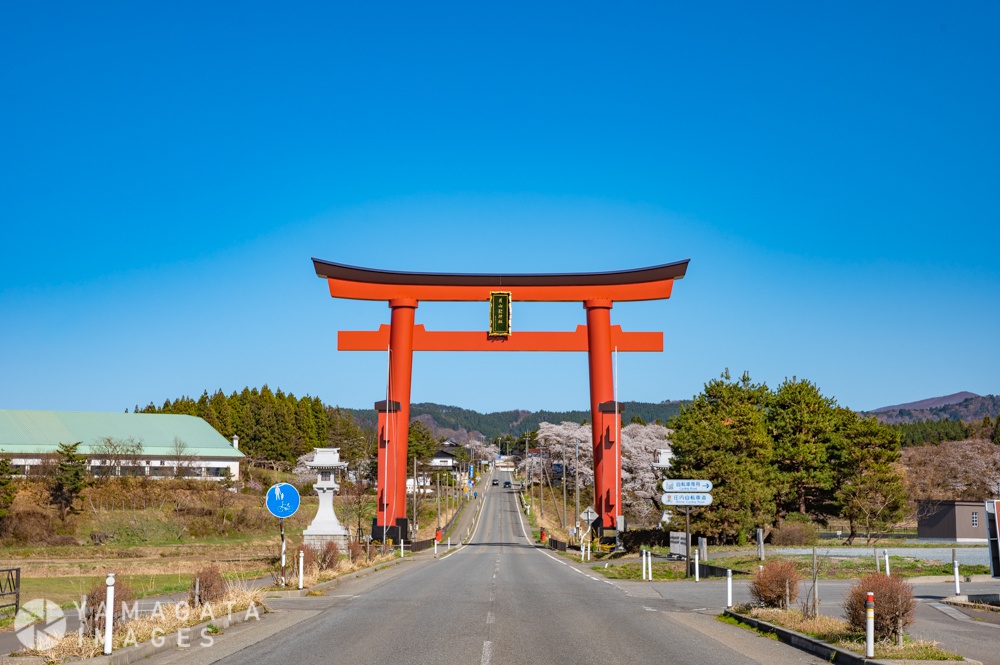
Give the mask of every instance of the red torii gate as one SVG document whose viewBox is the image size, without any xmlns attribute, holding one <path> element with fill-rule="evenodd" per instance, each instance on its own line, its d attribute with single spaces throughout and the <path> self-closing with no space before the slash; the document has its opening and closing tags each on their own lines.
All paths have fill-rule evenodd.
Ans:
<svg viewBox="0 0 1000 665">
<path fill-rule="evenodd" d="M 674 280 L 684 278 L 689 260 L 626 271 L 561 274 L 459 274 L 396 272 L 350 266 L 312 258 L 317 276 L 327 279 L 332 298 L 387 301 L 391 311 L 390 325 L 381 325 L 377 331 L 339 331 L 338 351 L 390 351 L 387 399 L 375 403 L 378 414 L 378 510 L 373 527 L 373 538 L 399 540 L 407 534 L 406 501 L 406 467 L 413 351 L 588 351 L 594 457 L 595 501 L 602 531 L 616 528 L 621 514 L 620 449 L 621 410 L 615 402 L 612 351 L 655 352 L 663 351 L 663 332 L 626 332 L 609 322 L 613 302 L 669 299 Z M 530 332 L 493 336 L 486 332 L 427 331 L 423 325 L 414 325 L 415 311 L 420 301 L 487 302 L 501 289 L 509 302 L 582 302 L 588 322 L 572 332 Z"/>
</svg>

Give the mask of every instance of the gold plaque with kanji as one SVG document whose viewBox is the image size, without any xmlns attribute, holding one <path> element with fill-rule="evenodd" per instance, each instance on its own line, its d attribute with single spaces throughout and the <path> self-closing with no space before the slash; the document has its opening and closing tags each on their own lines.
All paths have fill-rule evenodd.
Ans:
<svg viewBox="0 0 1000 665">
<path fill-rule="evenodd" d="M 490 319 L 489 336 L 494 337 L 509 337 L 511 333 L 511 292 L 490 292 Z"/>
</svg>

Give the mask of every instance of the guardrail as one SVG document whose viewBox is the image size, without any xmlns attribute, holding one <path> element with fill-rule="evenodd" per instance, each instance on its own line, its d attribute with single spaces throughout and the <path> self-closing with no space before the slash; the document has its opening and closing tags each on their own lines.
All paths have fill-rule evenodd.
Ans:
<svg viewBox="0 0 1000 665">
<path fill-rule="evenodd" d="M 10 569 L 0 569 L 0 609 L 13 606 L 15 615 L 20 608 L 20 568 L 12 568 Z M 13 602 L 5 602 L 9 597 L 13 597 Z"/>
</svg>

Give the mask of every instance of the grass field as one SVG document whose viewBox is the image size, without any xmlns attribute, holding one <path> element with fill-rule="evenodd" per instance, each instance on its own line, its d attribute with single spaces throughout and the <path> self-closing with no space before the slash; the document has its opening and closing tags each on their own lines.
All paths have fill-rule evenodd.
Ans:
<svg viewBox="0 0 1000 665">
<path fill-rule="evenodd" d="M 855 579 L 876 571 L 872 558 L 855 557 L 819 556 L 817 560 L 819 579 Z M 890 568 L 893 574 L 903 577 L 913 577 L 939 575 L 952 575 L 952 564 L 890 555 Z M 714 566 L 732 569 L 737 576 L 739 572 L 754 573 L 760 564 L 756 553 L 744 553 L 722 558 L 712 558 L 709 563 Z M 641 563 L 633 561 L 611 563 L 608 567 L 596 566 L 594 570 L 612 579 L 642 580 Z M 668 580 L 684 578 L 684 563 L 653 560 L 654 579 Z M 812 555 L 793 556 L 787 555 L 770 555 L 765 561 L 784 560 L 793 561 L 802 579 L 812 578 Z M 960 571 L 962 575 L 990 574 L 989 567 L 982 565 L 962 565 Z"/>
</svg>

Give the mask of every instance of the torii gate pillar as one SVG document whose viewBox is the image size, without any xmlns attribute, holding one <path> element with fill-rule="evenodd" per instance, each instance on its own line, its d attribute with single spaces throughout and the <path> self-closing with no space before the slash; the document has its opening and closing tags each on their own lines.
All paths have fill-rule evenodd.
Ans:
<svg viewBox="0 0 1000 665">
<path fill-rule="evenodd" d="M 375 404 L 379 419 L 378 432 L 379 441 L 378 458 L 378 490 L 377 516 L 372 535 L 373 539 L 385 542 L 390 539 L 397 543 L 408 537 L 408 523 L 406 509 L 406 490 L 408 437 L 412 372 L 413 336 L 415 313 L 418 303 L 416 299 L 398 298 L 388 301 L 391 312 L 389 339 L 389 374 L 386 400 Z"/>
<path fill-rule="evenodd" d="M 587 313 L 588 352 L 592 423 L 592 433 L 595 485 L 595 509 L 601 517 L 601 529 L 617 529 L 617 519 L 621 514 L 621 498 L 620 467 L 621 451 L 619 438 L 621 413 L 615 401 L 610 315 L 613 301 L 605 299 L 584 300 L 583 305 Z"/>
</svg>

